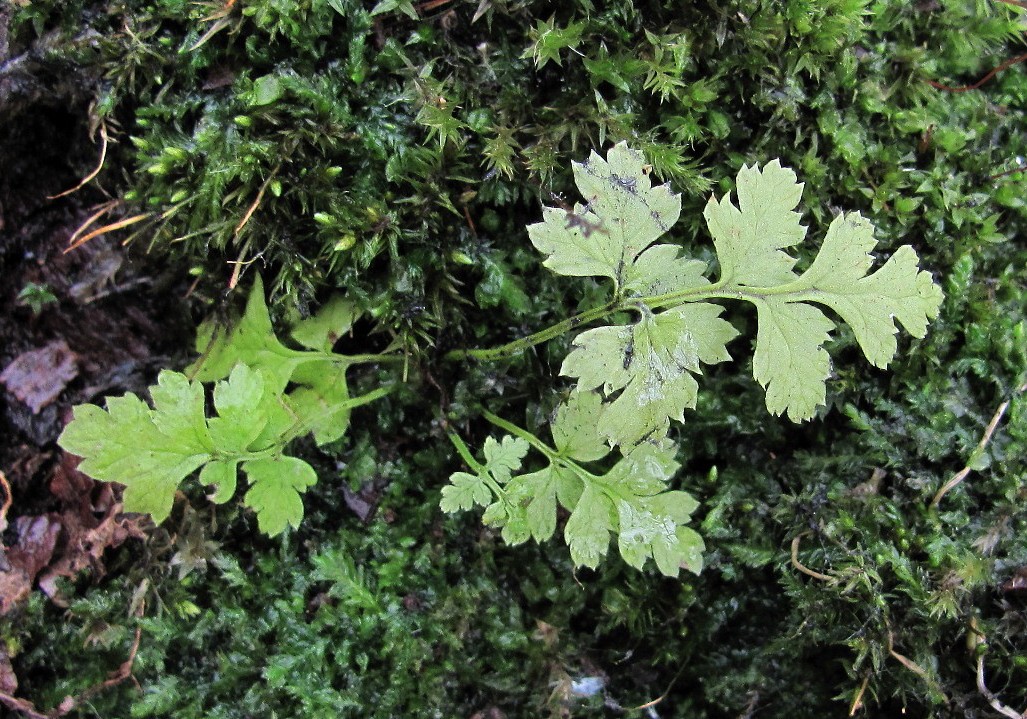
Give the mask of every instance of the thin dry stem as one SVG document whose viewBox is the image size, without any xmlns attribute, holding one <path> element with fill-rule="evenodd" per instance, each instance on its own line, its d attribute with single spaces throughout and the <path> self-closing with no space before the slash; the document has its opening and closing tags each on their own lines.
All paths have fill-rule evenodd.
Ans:
<svg viewBox="0 0 1027 719">
<path fill-rule="evenodd" d="M 83 178 L 78 184 L 71 188 L 55 195 L 47 197 L 51 200 L 60 198 L 71 194 L 77 191 L 86 185 L 98 175 L 102 169 L 105 163 L 109 140 L 105 124 L 101 120 L 100 129 L 100 135 L 102 143 L 99 161 L 95 169 Z"/>
<path fill-rule="evenodd" d="M 242 268 L 251 264 L 259 259 L 259 255 L 249 260 L 243 260 L 242 258 L 248 249 L 248 244 L 241 252 L 238 259 L 233 261 L 229 261 L 228 264 L 234 265 L 234 268 L 228 284 L 229 289 L 234 289 L 237 285 L 241 275 Z"/>
<path fill-rule="evenodd" d="M 984 655 L 978 656 L 977 671 L 977 686 L 978 690 L 989 702 L 993 709 L 1003 715 L 1012 719 L 1023 719 L 1027 715 L 1027 711 L 1023 712 L 1019 712 L 1001 702 L 999 698 L 986 687 L 984 672 Z"/>
<path fill-rule="evenodd" d="M 941 688 L 928 672 L 915 662 L 896 651 L 893 644 L 893 636 L 889 629 L 888 636 L 888 653 L 902 665 L 919 676 L 938 691 L 947 703 L 948 698 Z"/>
<path fill-rule="evenodd" d="M 807 575 L 822 581 L 832 581 L 831 577 L 827 575 L 811 569 L 800 563 L 798 556 L 799 546 L 802 538 L 810 533 L 804 532 L 798 535 L 792 540 L 791 547 L 791 562 L 794 567 L 801 572 Z"/>
<path fill-rule="evenodd" d="M 92 239 L 103 234 L 129 226 L 151 217 L 149 213 L 133 216 L 101 227 L 88 233 L 70 244 L 63 252 L 67 253 L 81 246 Z"/>
<path fill-rule="evenodd" d="M 111 200 L 98 206 L 98 209 L 91 215 L 73 232 L 68 241 L 69 245 L 74 244 L 79 236 L 80 236 L 101 217 L 117 208 L 120 204 L 120 200 Z"/>
<path fill-rule="evenodd" d="M 0 485 L 3 489 L 5 494 L 5 498 L 3 503 L 0 507 L 0 532 L 6 527 L 6 518 L 7 512 L 13 504 L 13 493 L 4 473 L 0 470 Z"/>
<path fill-rule="evenodd" d="M 994 180 L 1027 170 L 1027 164 L 1022 164 L 1011 169 L 990 175 L 987 179 Z"/>
<path fill-rule="evenodd" d="M 1013 398 L 1011 397 L 1000 404 L 989 422 L 981 439 L 972 455 L 978 455 L 983 452 L 991 441 L 997 428 L 1008 408 Z M 968 464 L 945 483 L 938 491 L 928 506 L 933 509 L 937 508 L 943 497 L 952 489 L 961 483 L 970 473 L 972 469 Z M 1027 382 L 1014 391 L 1014 397 L 1027 389 Z"/>
<path fill-rule="evenodd" d="M 850 717 L 854 716 L 863 706 L 862 700 L 868 686 L 871 675 L 868 671 L 863 681 L 851 704 L 849 714 Z"/>
<path fill-rule="evenodd" d="M 955 93 L 961 93 L 971 91 L 979 88 L 990 80 L 999 73 L 1006 69 L 1022 62 L 1027 61 L 1027 53 L 1009 59 L 989 72 L 979 80 L 971 85 L 956 87 L 948 86 L 932 80 L 927 81 L 928 84 L 937 89 Z M 1019 4 L 1017 3 L 1008 3 L 1011 4 Z"/>
<path fill-rule="evenodd" d="M 282 165 L 278 165 L 272 170 L 259 189 L 255 199 L 248 208 L 239 222 L 234 229 L 233 236 L 233 242 L 237 241 L 241 233 L 261 203 L 267 189 L 280 170 Z M 248 240 L 240 253 L 238 258 L 233 262 L 234 268 L 228 284 L 229 289 L 234 289 L 238 283 L 243 267 L 253 262 L 256 258 L 247 261 L 243 260 L 249 246 Z"/>
<path fill-rule="evenodd" d="M 103 682 L 88 689 L 76 696 L 66 696 L 59 706 L 45 713 L 40 713 L 32 702 L 14 697 L 0 691 L 0 703 L 30 719 L 56 719 L 67 715 L 94 696 L 105 690 L 120 684 L 132 676 L 132 670 L 141 640 L 141 628 L 136 627 L 134 639 L 127 659 Z"/>
<path fill-rule="evenodd" d="M 30 719 L 51 719 L 50 715 L 38 712 L 35 707 L 31 702 L 14 697 L 4 692 L 0 692 L 0 703 Z"/>
<path fill-rule="evenodd" d="M 216 34 L 232 24 L 231 11 L 238 0 L 227 0 L 222 7 L 218 9 L 209 15 L 201 19 L 201 22 L 215 21 L 205 34 L 193 45 L 189 49 L 190 52 L 196 50 L 207 42 Z"/>
<path fill-rule="evenodd" d="M 453 0 L 425 0 L 425 2 L 419 3 L 415 8 L 419 15 L 423 15 L 426 13 L 436 9 L 451 2 Z"/>
<path fill-rule="evenodd" d="M 686 667 L 683 664 L 669 683 L 665 692 L 658 697 L 641 705 L 631 708 L 630 711 L 636 711 L 648 709 L 657 705 L 666 699 L 674 685 L 680 677 Z"/>
<path fill-rule="evenodd" d="M 248 222 L 261 203 L 267 188 L 276 176 L 280 169 L 280 165 L 275 167 L 263 183 L 259 189 L 256 197 L 249 207 L 240 221 L 235 228 L 233 234 L 233 240 L 237 239 Z"/>
</svg>

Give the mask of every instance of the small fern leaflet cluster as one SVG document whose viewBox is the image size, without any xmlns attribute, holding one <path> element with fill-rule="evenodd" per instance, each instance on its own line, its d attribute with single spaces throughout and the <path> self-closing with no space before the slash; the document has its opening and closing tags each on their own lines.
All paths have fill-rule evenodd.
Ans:
<svg viewBox="0 0 1027 719">
<path fill-rule="evenodd" d="M 273 332 L 259 277 L 249 296 L 245 313 L 228 333 L 212 322 L 201 326 L 197 344 L 201 357 L 187 373 L 163 371 L 150 391 L 153 409 L 134 394 L 108 398 L 106 410 L 93 405 L 79 405 L 58 441 L 65 450 L 83 457 L 79 470 L 97 479 L 125 484 L 124 503 L 125 511 L 148 513 L 159 523 L 169 516 L 178 486 L 198 468 L 200 484 L 215 488 L 211 500 L 224 504 L 236 493 L 239 468 L 249 483 L 242 503 L 256 512 L 260 531 L 273 536 L 299 524 L 303 516 L 302 494 L 318 480 L 310 463 L 284 453 L 287 443 L 310 432 L 320 445 L 339 439 L 347 429 L 351 408 L 381 396 L 381 392 L 351 399 L 344 374 L 356 359 L 330 352 L 336 338 L 348 330 L 356 316 L 354 305 L 340 298 L 331 300 L 317 315 L 294 326 L 292 336 L 305 350 L 287 348 Z M 207 414 L 207 388 L 212 384 L 213 414 Z"/>
<path fill-rule="evenodd" d="M 536 480 L 537 472 L 482 484 L 474 504 L 488 504 L 484 521 L 501 527 L 508 542 L 547 538 L 554 532 L 546 522 L 541 532 L 524 530 L 522 516 L 540 500 L 548 507 L 553 496 L 571 513 L 563 531 L 575 562 L 593 567 L 606 551 L 607 535 L 616 534 L 623 558 L 637 567 L 650 555 L 664 574 L 676 575 L 679 566 L 698 571 L 701 538 L 683 526 L 696 504 L 684 491 L 663 491 L 673 471 L 662 475 L 660 492 L 634 494 L 628 489 L 636 473 L 617 469 L 625 462 L 650 463 L 669 467 L 675 453 L 667 438 L 671 420 L 684 421 L 684 410 L 695 407 L 702 366 L 731 360 L 726 346 L 739 334 L 712 300 L 743 300 L 756 306 L 758 325 L 752 374 L 765 389 L 768 411 L 807 421 L 825 401 L 831 361 L 824 346 L 836 326 L 821 308 L 829 308 L 849 325 L 869 362 L 885 368 L 897 352 L 897 320 L 913 337 L 922 337 L 941 306 L 942 293 L 928 272 L 919 270 L 916 251 L 905 245 L 872 274 L 873 226 L 858 213 L 841 214 L 832 222 L 815 261 L 801 274 L 788 250 L 806 239 L 796 208 L 803 190 L 794 173 L 775 160 L 762 167 L 743 167 L 736 178 L 737 205 L 730 196 L 710 199 L 704 213 L 717 253 L 720 277 L 712 281 L 705 262 L 684 257 L 676 245 L 657 242 L 670 230 L 680 215 L 680 198 L 666 185 L 653 186 L 644 156 L 620 142 L 603 158 L 593 152 L 587 161 L 572 166 L 583 200 L 570 209 L 544 208 L 542 222 L 527 227 L 530 241 L 545 256 L 544 265 L 560 275 L 607 277 L 613 284 L 609 314 L 630 311 L 636 316 L 631 323 L 596 327 L 579 333 L 560 371 L 577 382 L 564 410 L 587 415 L 592 444 L 619 448 L 622 457 L 607 474 L 584 479 L 580 492 L 563 489 L 556 480 Z M 469 507 L 443 500 L 447 512 Z M 650 549 L 640 553 L 634 549 L 636 539 Z M 677 550 L 664 552 L 678 536 Z M 467 478 L 454 474 L 454 486 Z"/>
</svg>

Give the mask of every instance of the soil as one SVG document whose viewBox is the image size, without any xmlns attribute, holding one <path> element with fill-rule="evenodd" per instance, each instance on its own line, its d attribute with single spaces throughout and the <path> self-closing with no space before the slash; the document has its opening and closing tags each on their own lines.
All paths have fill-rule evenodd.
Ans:
<svg viewBox="0 0 1027 719">
<path fill-rule="evenodd" d="M 102 396 L 144 391 L 162 367 L 171 366 L 191 345 L 191 324 L 183 297 L 186 293 L 185 273 L 157 265 L 134 247 L 123 247 L 117 238 L 101 235 L 68 252 L 69 237 L 110 197 L 91 183 L 70 195 L 52 198 L 80 181 L 97 162 L 98 146 L 90 141 L 86 106 L 58 107 L 51 98 L 0 127 L 0 315 L 0 516 L 0 615 L 14 609 L 37 583 L 54 598 L 53 580 L 59 576 L 72 576 L 89 567 L 102 574 L 102 552 L 132 537 L 143 537 L 141 518 L 120 515 L 117 491 L 98 485 L 75 470 L 77 459 L 65 455 L 55 442 L 78 403 L 103 403 Z M 21 294 L 35 292 L 36 307 Z"/>
</svg>

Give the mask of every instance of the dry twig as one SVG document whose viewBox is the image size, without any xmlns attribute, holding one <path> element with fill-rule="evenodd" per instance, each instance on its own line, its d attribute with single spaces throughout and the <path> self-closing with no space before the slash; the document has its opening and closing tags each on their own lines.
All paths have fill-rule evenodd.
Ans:
<svg viewBox="0 0 1027 719">
<path fill-rule="evenodd" d="M 13 493 L 4 473 L 0 470 L 0 485 L 4 489 L 5 497 L 2 506 L 0 506 L 0 531 L 6 528 L 6 518 L 7 512 L 13 504 Z"/>
<path fill-rule="evenodd" d="M 68 247 L 64 250 L 65 254 L 81 246 L 92 239 L 108 232 L 126 227 L 151 217 L 149 213 L 136 215 L 116 222 L 105 225 L 97 229 L 87 232 L 92 225 L 100 218 L 112 212 L 121 206 L 122 202 L 116 199 L 99 205 L 97 211 L 90 216 L 73 232 L 68 241 Z"/>
<path fill-rule="evenodd" d="M 254 200 L 250 205 L 234 229 L 233 236 L 233 242 L 237 241 L 240 235 L 261 203 L 266 191 L 281 169 L 280 163 L 271 172 L 262 184 Z M 234 289 L 239 281 L 242 268 L 254 262 L 257 258 L 252 259 L 248 261 L 244 260 L 245 255 L 249 248 L 248 239 L 236 260 L 229 263 L 234 265 L 233 272 L 229 281 L 229 289 Z"/>
<path fill-rule="evenodd" d="M 96 695 L 108 689 L 123 683 L 126 679 L 133 678 L 132 671 L 141 640 L 141 627 L 136 627 L 133 643 L 126 660 L 100 684 L 91 687 L 76 696 L 68 696 L 55 708 L 45 713 L 38 710 L 32 702 L 12 696 L 6 693 L 0 692 L 0 703 L 12 710 L 21 714 L 29 719 L 58 719 L 67 715 Z M 139 610 L 135 612 L 136 616 L 142 616 L 142 605 Z"/>
<path fill-rule="evenodd" d="M 1027 53 L 1025 53 L 1010 59 L 1004 62 L 989 72 L 978 81 L 970 85 L 956 87 L 948 86 L 932 80 L 927 80 L 928 84 L 937 89 L 955 93 L 961 93 L 971 91 L 979 88 L 990 80 L 999 73 L 1017 64 L 1027 61 Z"/>
<path fill-rule="evenodd" d="M 39 713 L 31 702 L 17 698 L 5 693 L 0 692 L 0 703 L 12 710 L 20 713 L 29 719 L 51 719 L 50 715 Z"/>
</svg>

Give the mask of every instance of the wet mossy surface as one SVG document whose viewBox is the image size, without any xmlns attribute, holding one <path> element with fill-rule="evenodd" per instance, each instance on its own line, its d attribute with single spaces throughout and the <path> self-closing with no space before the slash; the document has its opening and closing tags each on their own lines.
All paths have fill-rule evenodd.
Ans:
<svg viewBox="0 0 1027 719">
<path fill-rule="evenodd" d="M 102 128 L 112 141 L 88 201 L 120 200 L 99 223 L 146 216 L 114 235 L 179 274 L 183 313 L 224 312 L 260 272 L 281 323 L 308 315 L 332 292 L 343 288 L 367 313 L 344 349 L 373 353 L 396 341 L 407 353 L 405 389 L 355 413 L 349 435 L 327 448 L 298 447 L 322 478 L 306 497 L 303 527 L 273 541 L 258 534 L 253 516 L 190 493 L 164 526 L 107 554 L 105 569 L 61 586 L 65 609 L 38 592 L 0 622 L 19 694 L 46 709 L 103 682 L 125 659 L 140 628 L 133 678 L 92 696 L 74 715 L 208 717 L 647 716 L 684 717 L 823 717 L 856 710 L 864 716 L 992 716 L 976 679 L 981 656 L 987 688 L 1018 712 L 1026 708 L 1027 408 L 1021 388 L 1027 379 L 1024 135 L 1025 69 L 1014 64 L 974 90 L 956 92 L 1023 51 L 1021 10 L 1001 3 L 797 2 L 680 3 L 499 0 L 404 3 L 374 15 L 374 2 L 301 0 L 65 2 L 34 0 L 10 13 L 0 83 L 10 120 L 3 133 L 4 244 L 31 213 L 12 210 L 11 170 L 51 194 L 91 172 Z M 487 435 L 481 406 L 538 430 L 566 384 L 556 376 L 569 336 L 497 363 L 446 362 L 448 349 L 500 345 L 595 304 L 596 285 L 547 274 L 524 232 L 545 204 L 574 199 L 569 163 L 623 139 L 645 152 L 655 174 L 683 195 L 682 217 L 668 238 L 701 259 L 714 259 L 701 211 L 710 193 L 725 194 L 740 166 L 780 158 L 806 184 L 801 207 L 812 238 L 821 237 L 836 210 L 860 211 L 876 225 L 882 255 L 911 243 L 945 290 L 946 302 L 924 341 L 901 340 L 899 355 L 886 372 L 869 367 L 845 329 L 834 339 L 827 408 L 806 425 L 769 416 L 747 360 L 711 368 L 701 380 L 698 406 L 673 432 L 681 447 L 676 484 L 700 499 L 697 527 L 708 545 L 704 573 L 675 580 L 628 568 L 614 555 L 597 571 L 574 571 L 562 543 L 508 547 L 472 513 L 448 518 L 437 509 L 441 486 L 460 463 L 438 426 L 441 408 L 469 439 Z M 72 164 L 23 162 L 43 116 L 75 135 Z M 33 91 L 36 79 L 68 97 L 80 118 L 72 121 Z M 754 337 L 755 316 L 732 305 L 728 319 Z M 361 488 L 378 509 L 365 521 L 351 508 Z M 356 390 L 384 382 L 385 368 L 355 377 Z M 967 476 L 932 506 L 939 489 L 966 466 Z M 73 196 L 46 205 L 54 214 L 85 203 Z M 60 171 L 56 188 L 34 174 Z"/>
</svg>

